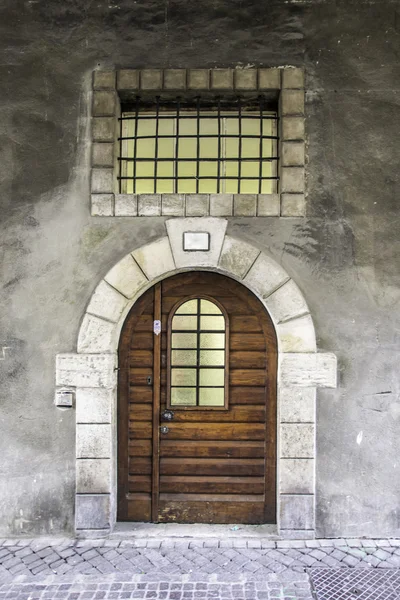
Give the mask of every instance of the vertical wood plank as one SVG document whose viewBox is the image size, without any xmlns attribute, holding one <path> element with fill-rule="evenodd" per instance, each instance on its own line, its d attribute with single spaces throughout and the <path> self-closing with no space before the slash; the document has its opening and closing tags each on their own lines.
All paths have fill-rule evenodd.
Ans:
<svg viewBox="0 0 400 600">
<path fill-rule="evenodd" d="M 159 502 L 159 447 L 160 441 L 159 437 L 160 417 L 160 403 L 161 381 L 161 332 L 158 336 L 153 333 L 154 337 L 153 372 L 153 423 L 152 446 L 152 522 L 158 522 Z M 154 288 L 154 320 L 161 320 L 161 283 L 157 283 Z"/>
</svg>

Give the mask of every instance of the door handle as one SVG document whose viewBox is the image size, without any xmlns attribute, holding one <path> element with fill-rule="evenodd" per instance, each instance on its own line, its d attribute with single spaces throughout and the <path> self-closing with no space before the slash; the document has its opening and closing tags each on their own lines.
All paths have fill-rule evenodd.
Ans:
<svg viewBox="0 0 400 600">
<path fill-rule="evenodd" d="M 169 427 L 167 426 L 161 426 L 160 428 L 160 432 L 163 434 L 167 434 L 169 431 Z"/>
</svg>

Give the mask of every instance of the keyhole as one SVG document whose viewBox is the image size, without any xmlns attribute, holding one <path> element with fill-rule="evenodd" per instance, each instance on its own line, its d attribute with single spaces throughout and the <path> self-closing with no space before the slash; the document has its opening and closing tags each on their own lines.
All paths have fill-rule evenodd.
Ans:
<svg viewBox="0 0 400 600">
<path fill-rule="evenodd" d="M 147 378 L 147 385 L 151 386 L 152 384 L 152 378 L 153 377 L 149 376 Z"/>
</svg>

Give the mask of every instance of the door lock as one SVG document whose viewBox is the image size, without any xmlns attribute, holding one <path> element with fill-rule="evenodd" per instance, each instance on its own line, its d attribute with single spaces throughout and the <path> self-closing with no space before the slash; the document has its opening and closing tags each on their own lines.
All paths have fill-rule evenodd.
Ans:
<svg viewBox="0 0 400 600">
<path fill-rule="evenodd" d="M 169 431 L 169 427 L 167 426 L 161 426 L 160 428 L 160 432 L 163 434 L 167 434 Z"/>
<path fill-rule="evenodd" d="M 161 419 L 164 421 L 172 421 L 174 417 L 174 415 L 173 411 L 168 410 L 164 410 L 161 415 Z"/>
<path fill-rule="evenodd" d="M 147 385 L 150 386 L 152 385 L 153 381 L 153 380 L 152 376 L 148 376 L 147 379 Z"/>
</svg>

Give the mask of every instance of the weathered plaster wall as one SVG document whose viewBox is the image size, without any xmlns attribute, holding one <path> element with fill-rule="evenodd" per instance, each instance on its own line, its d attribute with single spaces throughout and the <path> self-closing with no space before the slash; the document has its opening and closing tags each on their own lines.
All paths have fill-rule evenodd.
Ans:
<svg viewBox="0 0 400 600">
<path fill-rule="evenodd" d="M 317 525 L 319 536 L 400 535 L 399 484 L 399 389 L 400 213 L 398 208 L 400 148 L 398 133 L 400 129 L 400 4 L 386 0 L 371 2 L 308 0 L 300 2 L 224 0 L 197 3 L 192 0 L 97 0 L 3 0 L 0 12 L 0 95 L 1 275 L 3 282 L 0 310 L 1 437 L 0 442 L 0 535 L 73 532 L 75 422 L 73 411 L 59 411 L 53 406 L 55 354 L 74 351 L 80 321 L 89 298 L 100 279 L 126 252 L 164 234 L 164 218 L 111 219 L 89 217 L 88 172 L 88 120 L 91 71 L 98 67 L 198 67 L 304 65 L 307 73 L 308 211 L 306 219 L 229 218 L 229 232 L 251 242 L 280 262 L 302 289 L 314 318 L 320 347 L 338 354 L 341 378 L 339 390 L 319 391 L 317 442 Z"/>
</svg>

